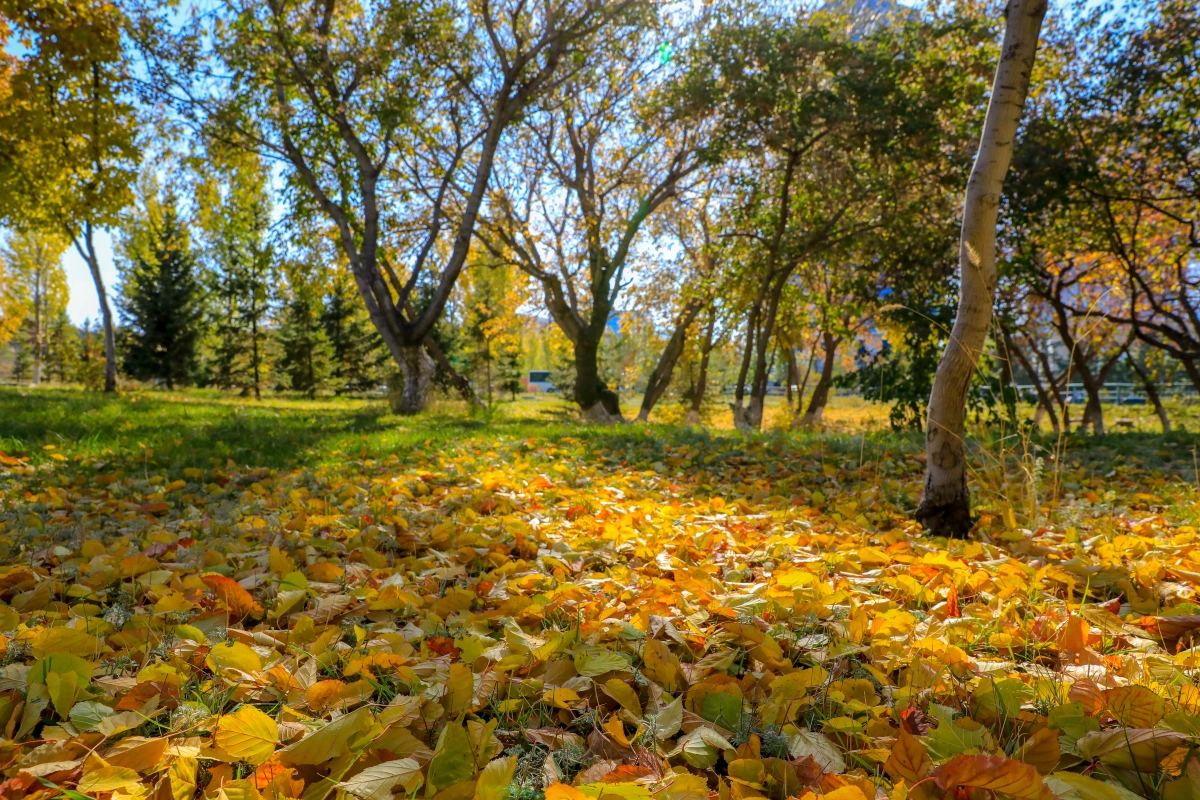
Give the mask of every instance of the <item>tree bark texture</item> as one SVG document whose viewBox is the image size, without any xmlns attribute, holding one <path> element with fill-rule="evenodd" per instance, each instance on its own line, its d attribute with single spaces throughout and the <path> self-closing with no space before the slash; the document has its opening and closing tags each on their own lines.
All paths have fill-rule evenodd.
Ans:
<svg viewBox="0 0 1200 800">
<path fill-rule="evenodd" d="M 701 300 L 692 300 L 685 305 L 678 318 L 672 335 L 665 346 L 658 363 L 649 377 L 639 413 L 636 421 L 646 421 L 655 405 L 669 387 L 675 366 L 686 344 L 687 333 L 704 305 Z"/>
<path fill-rule="evenodd" d="M 832 384 L 835 363 L 836 351 L 843 338 L 834 335 L 828 331 L 823 331 L 822 336 L 824 352 L 821 373 L 801 423 L 801 427 L 807 430 L 815 428 L 820 424 Z"/>
<path fill-rule="evenodd" d="M 960 298 L 954 325 L 936 374 L 927 411 L 926 436 L 926 472 L 923 496 L 914 517 L 935 535 L 966 538 L 973 524 L 967 478 L 965 439 L 966 398 L 971 378 L 983 349 L 992 314 L 997 275 L 995 260 L 996 227 L 1003 182 L 1011 162 L 1016 134 L 1025 103 L 1047 0 L 1009 0 L 1005 10 L 1006 26 L 977 156 L 971 172 L 965 196 L 959 258 L 960 274 Z"/>
</svg>

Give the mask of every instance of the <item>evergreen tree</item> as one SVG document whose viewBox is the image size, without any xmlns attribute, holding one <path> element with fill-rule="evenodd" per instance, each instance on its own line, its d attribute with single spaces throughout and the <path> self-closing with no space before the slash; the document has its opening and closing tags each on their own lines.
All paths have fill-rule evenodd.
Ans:
<svg viewBox="0 0 1200 800">
<path fill-rule="evenodd" d="M 266 378 L 266 352 L 267 320 L 271 311 L 276 270 L 274 250 L 269 238 L 271 205 L 265 169 L 255 154 L 213 151 L 209 156 L 214 172 L 204 176 L 197 191 L 198 221 L 204 237 L 204 258 L 211 301 L 209 306 L 212 380 L 220 387 L 226 389 L 238 387 L 260 399 L 262 385 Z"/>
<path fill-rule="evenodd" d="M 60 383 L 65 383 L 76 375 L 80 356 L 78 332 L 65 312 L 60 311 L 51 326 L 48 343 L 47 367 L 49 375 Z"/>
<path fill-rule="evenodd" d="M 311 397 L 329 387 L 333 370 L 332 351 L 322 319 L 322 299 L 318 284 L 302 275 L 301 270 L 293 269 L 289 296 L 283 304 L 278 335 L 280 354 L 278 360 L 279 370 L 285 378 L 280 387 L 307 393 Z"/>
<path fill-rule="evenodd" d="M 122 265 L 120 308 L 123 324 L 126 329 L 124 366 L 130 375 L 140 380 L 161 381 L 169 388 L 190 383 L 198 366 L 198 347 L 203 330 L 204 297 L 186 230 L 178 216 L 173 198 L 169 197 L 160 212 L 152 205 L 142 219 L 135 220 L 133 229 L 126 232 L 125 261 Z"/>
<path fill-rule="evenodd" d="M 19 384 L 25 383 L 29 378 L 33 361 L 29 346 L 24 342 L 13 342 L 14 354 L 14 358 L 11 375 L 13 381 Z"/>
<path fill-rule="evenodd" d="M 335 273 L 324 307 L 323 321 L 328 341 L 332 349 L 332 378 L 337 391 L 362 391 L 380 383 L 383 379 L 382 371 L 388 357 L 384 342 L 370 321 L 356 286 L 347 271 L 341 269 Z"/>
</svg>

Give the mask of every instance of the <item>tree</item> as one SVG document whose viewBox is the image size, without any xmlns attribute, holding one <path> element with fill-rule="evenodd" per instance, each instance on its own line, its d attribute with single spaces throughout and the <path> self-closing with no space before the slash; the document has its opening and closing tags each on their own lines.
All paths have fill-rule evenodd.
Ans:
<svg viewBox="0 0 1200 800">
<path fill-rule="evenodd" d="M 330 387 L 333 370 L 332 351 L 322 319 L 323 306 L 320 276 L 309 265 L 294 261 L 285 266 L 287 290 L 280 314 L 278 341 L 280 353 L 277 359 L 279 373 L 287 378 L 281 386 L 313 396 Z"/>
<path fill-rule="evenodd" d="M 48 342 L 47 363 L 47 373 L 55 378 L 60 383 L 65 383 L 77 374 L 79 362 L 79 332 L 70 321 L 64 309 L 60 310 L 51 325 Z"/>
<path fill-rule="evenodd" d="M 960 297 L 954 325 L 936 374 L 930 396 L 926 426 L 926 470 L 923 496 L 914 517 L 937 535 L 965 538 L 973 524 L 966 470 L 965 423 L 967 392 L 987 337 L 997 279 L 995 255 L 996 225 L 1002 186 L 1013 154 L 1013 147 L 1030 82 L 1042 21 L 1046 11 L 1046 0 L 1009 0 L 1005 10 L 1006 26 L 978 152 L 965 193 L 959 260 Z"/>
<path fill-rule="evenodd" d="M 161 382 L 170 388 L 191 383 L 195 375 L 205 313 L 202 288 L 187 231 L 178 215 L 175 197 L 168 192 L 163 200 L 150 193 L 139 214 L 133 217 L 123 232 L 119 307 L 126 332 L 124 364 L 129 374 L 139 380 Z"/>
<path fill-rule="evenodd" d="M 267 188 L 268 178 L 264 165 L 253 153 L 212 147 L 197 192 L 197 219 L 202 235 L 202 251 L 210 299 L 208 305 L 209 327 L 214 337 L 213 364 L 216 384 L 224 389 L 239 386 L 261 400 L 261 388 L 266 379 L 267 333 L 266 323 L 271 311 L 277 267 L 270 231 L 271 201 Z"/>
<path fill-rule="evenodd" d="M 571 72 L 585 64 L 598 36 L 616 36 L 632 19 L 635 0 L 557 0 L 533 5 L 517 0 L 494 3 L 384 2 L 368 6 L 334 0 L 321 2 L 225 0 L 210 37 L 202 31 L 205 20 L 196 19 L 197 30 L 171 37 L 165 13 L 145 17 L 137 33 L 157 86 L 203 134 L 270 155 L 287 163 L 297 213 L 320 215 L 333 224 L 368 313 L 403 376 L 403 385 L 393 395 L 397 412 L 418 412 L 427 400 L 434 363 L 423 348 L 463 269 L 495 164 L 511 124 Z M 433 287 L 419 315 L 410 314 L 422 285 Z"/>
<path fill-rule="evenodd" d="M 846 277 L 837 282 L 846 288 L 862 282 L 863 266 L 883 274 L 887 264 L 845 257 L 846 245 L 860 239 L 868 251 L 886 231 L 911 228 L 915 219 L 943 206 L 944 181 L 955 169 L 954 151 L 961 132 L 946 117 L 974 94 L 970 52 L 959 45 L 963 37 L 969 47 L 975 35 L 970 21 L 916 20 L 863 33 L 854 21 L 826 12 L 791 17 L 769 11 L 746 13 L 715 26 L 689 57 L 692 63 L 676 102 L 682 115 L 715 115 L 716 130 L 704 155 L 734 172 L 721 238 L 731 241 L 742 276 L 732 296 L 744 312 L 742 353 L 733 406 L 735 422 L 742 430 L 760 428 L 779 330 L 788 328 L 787 290 L 802 267 L 823 264 Z M 875 297 L 856 297 L 865 306 L 877 305 Z M 830 345 L 840 337 L 831 331 Z"/>
<path fill-rule="evenodd" d="M 11 68 L 6 97 L 0 105 L 0 218 L 15 227 L 53 233 L 70 241 L 90 269 L 101 309 L 106 356 L 105 391 L 116 391 L 116 344 L 113 318 L 96 251 L 95 232 L 117 224 L 120 212 L 131 200 L 130 187 L 136 176 L 139 150 L 136 144 L 137 116 L 128 98 L 131 81 L 121 34 L 124 18 L 118 5 L 102 0 L 56 3 L 45 0 L 2 0 L 0 15 L 27 46 Z"/>
<path fill-rule="evenodd" d="M 322 320 L 331 349 L 332 377 L 337 391 L 362 391 L 378 385 L 383 381 L 383 367 L 388 357 L 382 339 L 372 325 L 348 271 L 339 268 L 332 276 L 322 312 Z"/>
<path fill-rule="evenodd" d="M 90 319 L 86 319 L 79 333 L 78 361 L 73 379 L 90 389 L 97 389 L 103 386 L 106 379 L 107 369 L 107 359 L 104 351 L 102 329 L 95 328 Z M 100 341 L 97 341 L 97 331 L 101 332 Z"/>
<path fill-rule="evenodd" d="M 521 360 L 521 324 L 516 312 L 525 299 L 523 288 L 513 275 L 514 269 L 508 265 L 492 266 L 477 263 L 468 271 L 463 303 L 465 311 L 463 322 L 464 355 L 475 384 L 483 386 L 482 396 L 490 409 L 496 390 L 514 393 L 520 388 L 519 367 Z"/>
<path fill-rule="evenodd" d="M 618 395 L 601 374 L 600 348 L 618 307 L 620 294 L 628 286 L 640 238 L 649 217 L 686 189 L 687 178 L 698 169 L 697 145 L 703 135 L 699 125 L 681 124 L 647 100 L 673 80 L 678 70 L 657 46 L 662 37 L 682 34 L 656 18 L 648 18 L 635 34 L 607 41 L 587 69 L 581 69 L 564 82 L 550 109 L 526 116 L 520 154 L 507 164 L 495 186 L 495 203 L 479 235 L 495 257 L 514 264 L 540 282 L 547 311 L 572 345 L 575 376 L 572 382 L 575 403 L 595 422 L 623 420 Z"/>
<path fill-rule="evenodd" d="M 22 350 L 30 365 L 30 380 L 32 385 L 40 385 L 48 353 L 51 322 L 63 312 L 69 299 L 69 292 L 61 261 L 64 245 L 60 238 L 37 231 L 11 234 L 0 253 L 0 257 L 6 264 L 5 289 L 12 294 L 23 331 L 18 334 L 24 341 Z"/>
</svg>

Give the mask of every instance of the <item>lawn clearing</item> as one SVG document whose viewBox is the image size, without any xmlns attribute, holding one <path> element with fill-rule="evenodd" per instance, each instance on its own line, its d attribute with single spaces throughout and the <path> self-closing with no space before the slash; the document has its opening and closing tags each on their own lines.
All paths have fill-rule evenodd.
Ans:
<svg viewBox="0 0 1200 800">
<path fill-rule="evenodd" d="M 512 797 L 775 797 L 836 794 L 836 800 L 940 796 L 946 789 L 995 789 L 1020 798 L 1174 797 L 1194 780 L 1177 769 L 1200 730 L 1192 636 L 1199 623 L 1194 435 L 1119 434 L 1098 441 L 996 436 L 979 451 L 980 541 L 925 539 L 909 520 L 922 475 L 921 438 L 884 432 L 751 437 L 668 426 L 585 427 L 566 421 L 555 403 L 526 401 L 475 421 L 455 409 L 401 420 L 373 401 L 235 401 L 204 393 L 136 394 L 116 400 L 76 392 L 0 390 L 0 542 L 9 558 L 0 570 L 4 797 L 82 795 L 94 797 L 497 797 L 504 786 Z"/>
</svg>

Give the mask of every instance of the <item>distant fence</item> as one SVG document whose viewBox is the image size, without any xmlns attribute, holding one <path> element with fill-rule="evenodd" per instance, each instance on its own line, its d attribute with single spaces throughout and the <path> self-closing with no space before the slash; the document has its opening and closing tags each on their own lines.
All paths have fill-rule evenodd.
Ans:
<svg viewBox="0 0 1200 800">
<path fill-rule="evenodd" d="M 1142 405 L 1149 402 L 1142 385 L 1134 383 L 1106 383 L 1099 392 L 1102 402 L 1117 405 Z M 1190 382 L 1157 386 L 1160 397 L 1165 400 L 1177 398 L 1193 402 L 1200 400 L 1200 394 Z M 1064 399 L 1070 404 L 1082 404 L 1087 402 L 1087 392 L 1082 384 L 1069 384 L 1063 392 Z M 1014 386 L 1020 395 L 1036 399 L 1036 391 L 1032 384 L 1019 384 Z"/>
</svg>

